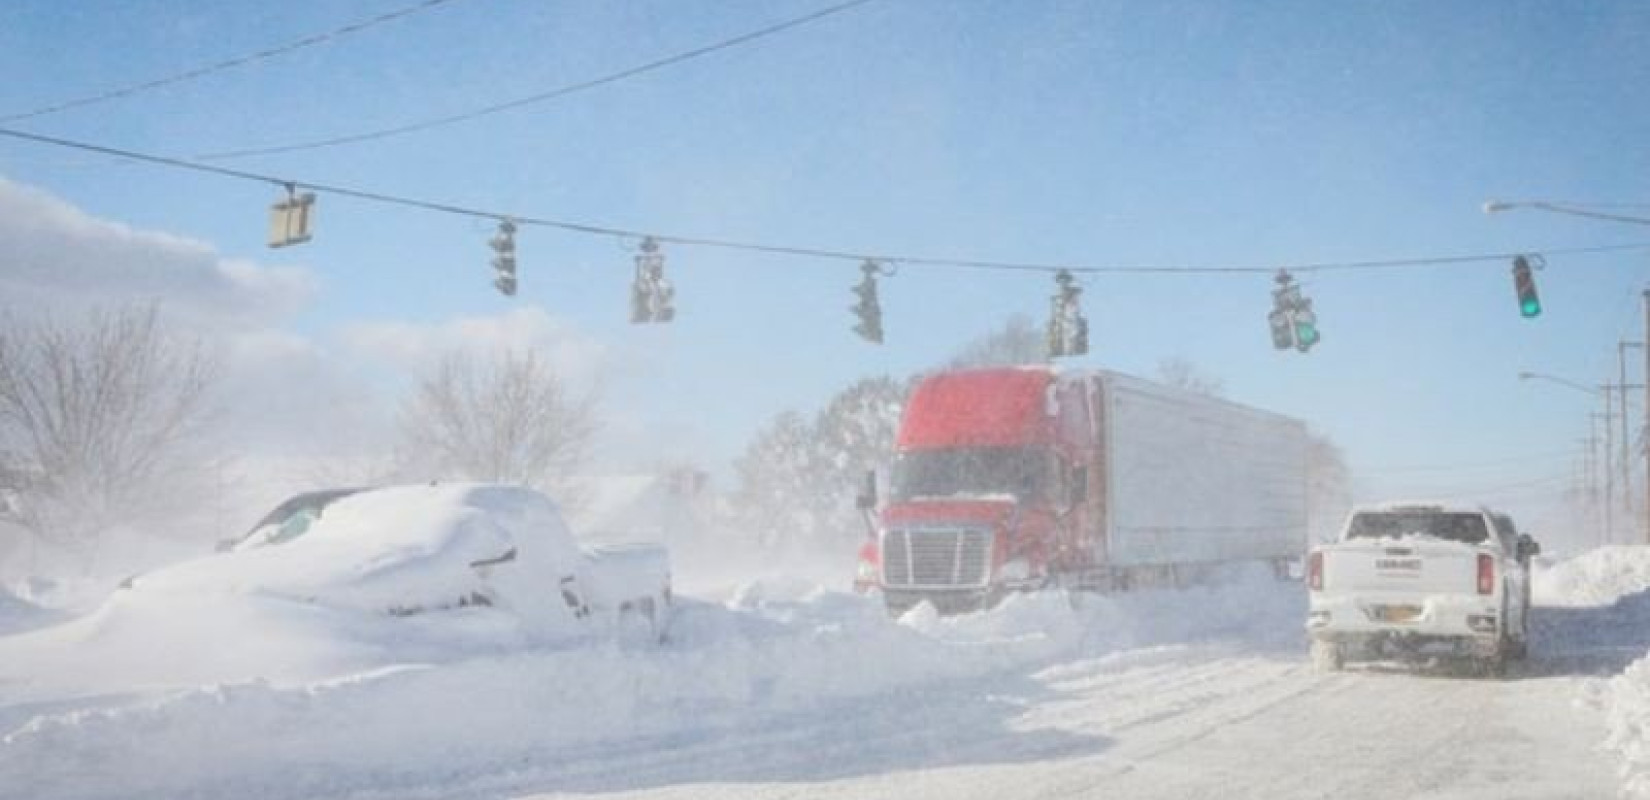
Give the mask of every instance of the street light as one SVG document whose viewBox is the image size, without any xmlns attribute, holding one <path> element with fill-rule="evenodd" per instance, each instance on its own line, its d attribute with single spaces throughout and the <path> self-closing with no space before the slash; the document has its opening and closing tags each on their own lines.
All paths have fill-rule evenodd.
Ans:
<svg viewBox="0 0 1650 800">
<path fill-rule="evenodd" d="M 1545 211 L 1551 213 L 1633 224 L 1650 225 L 1650 218 L 1631 216 L 1594 210 L 1601 207 L 1633 206 L 1633 204 L 1561 203 L 1540 200 L 1520 201 L 1498 201 L 1492 200 L 1484 203 L 1482 207 L 1483 212 L 1488 215 L 1510 210 L 1525 209 Z"/>
<path fill-rule="evenodd" d="M 1605 445 L 1603 453 L 1604 495 L 1603 510 L 1603 541 L 1609 544 L 1613 526 L 1613 490 L 1615 477 L 1610 462 L 1614 448 L 1612 426 L 1614 416 L 1611 399 L 1611 390 L 1615 388 L 1609 384 L 1593 387 L 1574 381 L 1545 373 L 1522 371 L 1517 375 L 1521 381 L 1534 379 L 1543 380 L 1603 399 L 1605 404 L 1604 420 L 1605 438 Z"/>
<path fill-rule="evenodd" d="M 1604 387 L 1592 387 L 1570 380 L 1544 373 L 1522 371 L 1518 374 L 1519 380 L 1529 380 L 1534 379 L 1545 380 L 1596 396 L 1604 396 Z"/>
</svg>

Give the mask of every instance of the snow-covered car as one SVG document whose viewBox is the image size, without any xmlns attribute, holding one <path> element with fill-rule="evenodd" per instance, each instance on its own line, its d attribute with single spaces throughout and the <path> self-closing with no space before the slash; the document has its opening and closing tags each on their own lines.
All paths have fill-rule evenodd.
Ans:
<svg viewBox="0 0 1650 800">
<path fill-rule="evenodd" d="M 671 598 L 668 554 L 662 546 L 644 544 L 583 548 L 573 539 L 554 503 L 541 493 L 521 487 L 483 484 L 443 484 L 331 490 L 301 494 L 281 504 L 238 540 L 221 544 L 219 553 L 130 579 L 126 587 L 138 592 L 253 593 L 341 608 L 403 616 L 472 607 L 497 607 L 520 619 L 532 631 L 574 630 L 592 620 L 616 620 L 635 613 L 659 629 Z"/>
<path fill-rule="evenodd" d="M 1309 554 L 1307 574 L 1310 602 L 1307 624 L 1314 662 L 1322 669 L 1337 670 L 1348 660 L 1393 657 L 1463 657 L 1473 659 L 1494 675 L 1503 671 L 1508 658 L 1523 658 L 1528 648 L 1529 561 L 1540 549 L 1531 537 L 1518 533 L 1511 517 L 1483 507 L 1437 504 L 1396 503 L 1356 508 L 1347 519 L 1338 542 L 1318 547 Z"/>
</svg>

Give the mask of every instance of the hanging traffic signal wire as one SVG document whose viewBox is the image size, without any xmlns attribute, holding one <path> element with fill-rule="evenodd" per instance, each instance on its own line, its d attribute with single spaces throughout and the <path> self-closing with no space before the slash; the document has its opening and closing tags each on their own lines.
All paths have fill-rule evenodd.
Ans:
<svg viewBox="0 0 1650 800">
<path fill-rule="evenodd" d="M 0 116 L 0 123 L 9 123 L 42 116 L 131 96 L 152 90 L 189 81 L 212 74 L 284 55 L 302 49 L 334 41 L 343 37 L 450 3 L 455 0 L 423 0 L 415 4 L 345 24 L 337 28 L 251 53 L 192 68 L 158 78 L 121 86 L 37 108 L 30 111 Z"/>
<path fill-rule="evenodd" d="M 385 128 L 286 144 L 228 150 L 198 154 L 194 157 L 201 160 L 218 160 L 310 150 L 379 140 L 459 123 L 527 106 L 546 102 L 621 81 L 742 45 L 823 19 L 876 0 L 850 0 L 826 8 L 713 43 L 661 58 L 595 78 L 543 91 L 464 112 L 435 117 Z"/>
<path fill-rule="evenodd" d="M 1279 265 L 1196 265 L 1064 264 L 978 260 L 957 258 L 901 255 L 839 249 L 829 249 L 667 234 L 525 215 L 507 211 L 463 206 L 313 181 L 305 181 L 0 127 L 0 137 L 106 155 L 145 163 L 271 185 L 284 190 L 290 188 L 377 203 L 490 220 L 511 219 L 517 226 L 537 226 L 631 241 L 651 238 L 655 243 L 721 249 L 826 260 L 874 261 L 883 266 L 910 266 L 997 271 L 1084 274 L 1146 274 L 1186 276 L 1271 274 Z M 1309 262 L 1282 265 L 1294 274 L 1397 269 L 1506 262 L 1518 256 L 1539 253 L 1545 256 L 1578 255 L 1650 250 L 1650 241 L 1609 245 L 1529 249 L 1516 252 L 1485 253 L 1378 260 Z"/>
</svg>

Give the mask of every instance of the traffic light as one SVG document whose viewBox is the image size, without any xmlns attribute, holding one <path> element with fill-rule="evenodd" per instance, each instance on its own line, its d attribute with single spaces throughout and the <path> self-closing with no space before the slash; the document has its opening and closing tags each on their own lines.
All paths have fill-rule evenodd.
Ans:
<svg viewBox="0 0 1650 800">
<path fill-rule="evenodd" d="M 1268 316 L 1272 339 L 1275 349 L 1282 350 L 1290 349 L 1295 343 L 1292 323 L 1287 312 L 1281 309 L 1274 309 Z"/>
<path fill-rule="evenodd" d="M 1273 291 L 1274 307 L 1267 317 L 1274 348 L 1280 350 L 1293 348 L 1302 353 L 1306 353 L 1321 340 L 1315 313 L 1312 309 L 1312 301 L 1302 295 L 1301 288 L 1286 270 L 1279 270 L 1275 278 L 1277 286 Z"/>
<path fill-rule="evenodd" d="M 878 344 L 883 343 L 882 317 L 878 295 L 876 276 L 881 268 L 873 261 L 867 260 L 862 265 L 863 278 L 852 289 L 859 301 L 849 309 L 855 313 L 860 321 L 851 330 L 867 341 Z"/>
<path fill-rule="evenodd" d="M 1061 268 L 1056 274 L 1057 293 L 1051 297 L 1051 307 L 1048 328 L 1048 353 L 1051 358 L 1086 354 L 1089 348 L 1087 319 L 1082 315 L 1080 304 L 1081 289 L 1069 271 Z"/>
<path fill-rule="evenodd" d="M 636 324 L 647 323 L 667 323 L 674 319 L 674 287 L 664 276 L 664 258 L 655 239 L 646 236 L 640 244 L 640 252 L 634 258 L 636 270 L 632 286 L 631 303 L 631 322 Z"/>
<path fill-rule="evenodd" d="M 1306 354 L 1320 339 L 1315 313 L 1311 309 L 1311 300 L 1303 297 L 1293 315 L 1293 324 L 1296 350 Z"/>
<path fill-rule="evenodd" d="M 514 236 L 517 228 L 509 219 L 499 221 L 497 232 L 489 241 L 489 246 L 494 250 L 495 255 L 491 262 L 496 274 L 493 284 L 497 290 L 506 296 L 514 296 L 517 290 L 515 243 Z"/>
<path fill-rule="evenodd" d="M 1533 276 L 1532 265 L 1527 257 L 1521 255 L 1514 258 L 1512 270 L 1520 313 L 1523 318 L 1534 318 L 1541 314 L 1541 305 Z"/>
<path fill-rule="evenodd" d="M 315 194 L 307 192 L 298 195 L 295 184 L 286 184 L 287 197 L 271 206 L 268 247 L 279 248 L 310 241 L 313 209 Z"/>
</svg>

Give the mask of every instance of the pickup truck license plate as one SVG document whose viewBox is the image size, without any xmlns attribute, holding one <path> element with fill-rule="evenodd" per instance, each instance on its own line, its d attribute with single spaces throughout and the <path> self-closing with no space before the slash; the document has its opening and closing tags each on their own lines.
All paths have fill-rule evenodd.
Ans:
<svg viewBox="0 0 1650 800">
<path fill-rule="evenodd" d="M 1375 616 L 1379 621 L 1390 622 L 1410 622 L 1420 617 L 1422 610 L 1420 606 L 1406 605 L 1385 605 L 1375 607 Z"/>
</svg>

